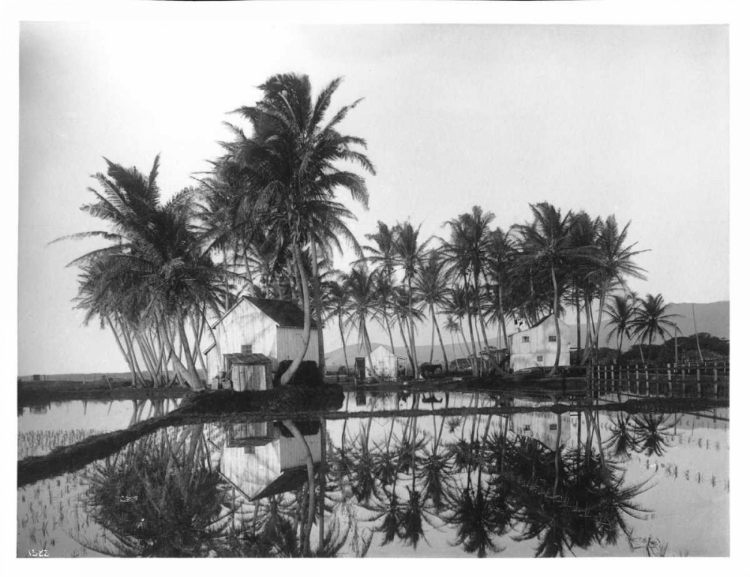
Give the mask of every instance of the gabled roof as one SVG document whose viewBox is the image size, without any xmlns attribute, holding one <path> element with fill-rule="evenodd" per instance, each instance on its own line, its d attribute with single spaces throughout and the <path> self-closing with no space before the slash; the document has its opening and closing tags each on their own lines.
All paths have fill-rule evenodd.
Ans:
<svg viewBox="0 0 750 577">
<path fill-rule="evenodd" d="M 289 301 L 268 299 L 252 298 L 247 296 L 243 298 L 253 304 L 281 327 L 298 328 L 303 328 L 304 324 L 304 313 L 296 303 Z M 311 318 L 311 327 L 316 328 L 315 322 Z"/>
<path fill-rule="evenodd" d="M 512 336 L 518 334 L 531 330 L 545 323 L 548 319 L 552 318 L 552 313 L 550 313 L 533 325 L 517 331 L 507 336 Z"/>
<path fill-rule="evenodd" d="M 247 296 L 243 296 L 237 303 L 224 313 L 224 315 L 211 326 L 215 329 L 220 323 L 232 313 L 241 302 L 246 301 L 251 303 L 267 316 L 273 320 L 279 327 L 290 328 L 304 328 L 304 311 L 295 303 L 290 301 L 256 298 Z M 311 328 L 315 330 L 316 326 L 314 319 L 311 319 Z"/>
</svg>

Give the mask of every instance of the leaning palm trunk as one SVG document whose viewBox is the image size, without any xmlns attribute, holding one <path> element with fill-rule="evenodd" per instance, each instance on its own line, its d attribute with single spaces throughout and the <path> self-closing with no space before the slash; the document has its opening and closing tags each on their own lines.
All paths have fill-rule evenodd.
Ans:
<svg viewBox="0 0 750 577">
<path fill-rule="evenodd" d="M 114 336 L 118 346 L 130 370 L 133 386 L 137 386 L 136 374 L 132 359 L 123 347 L 117 332 L 108 315 L 103 315 L 107 322 Z"/>
<path fill-rule="evenodd" d="M 315 492 L 314 463 L 311 451 L 306 441 L 292 420 L 282 420 L 284 426 L 291 432 L 294 437 L 304 448 L 306 456 L 306 465 L 308 477 L 308 486 L 309 490 L 307 519 L 303 527 L 302 553 L 304 557 L 310 555 L 310 536 L 315 514 Z"/>
<path fill-rule="evenodd" d="M 434 310 L 434 306 L 430 304 L 430 308 L 433 320 L 434 325 L 436 328 L 440 344 L 444 359 L 445 364 L 444 369 L 446 373 L 449 367 L 448 362 L 447 356 L 444 344 Z"/>
<path fill-rule="evenodd" d="M 188 383 L 193 387 L 193 383 L 191 381 L 192 376 L 190 374 L 187 368 L 184 366 L 175 352 L 171 339 L 169 340 L 165 325 L 164 327 L 165 321 L 162 320 L 159 324 L 158 330 L 161 334 L 161 338 L 168 351 L 167 356 L 167 360 L 172 362 L 173 367 L 175 371 L 180 377 L 184 381 Z M 197 388 L 197 382 L 194 388 Z"/>
<path fill-rule="evenodd" d="M 596 336 L 596 343 L 597 357 L 598 355 L 598 343 L 604 306 L 606 302 L 606 299 L 610 285 L 610 280 L 606 279 L 602 288 L 599 301 L 599 306 L 598 317 L 595 334 Z"/>
<path fill-rule="evenodd" d="M 410 348 L 403 329 L 403 325 L 399 316 L 397 316 L 397 320 L 399 328 L 400 333 L 406 350 L 409 362 L 412 367 L 414 367 L 414 362 L 412 357 Z M 415 376 L 417 375 L 412 375 Z M 395 355 L 395 351 L 394 352 Z"/>
<path fill-rule="evenodd" d="M 346 368 L 347 376 L 349 376 L 350 370 L 348 362 L 348 357 L 346 347 L 347 347 L 345 338 L 344 333 L 342 317 L 340 313 L 338 315 L 338 321 L 342 344 Z"/>
<path fill-rule="evenodd" d="M 316 322 L 318 345 L 318 364 L 321 377 L 325 378 L 326 371 L 325 364 L 325 353 L 323 333 L 322 311 L 323 311 L 320 281 L 318 270 L 316 243 L 314 238 L 311 243 L 312 279 L 313 296 L 315 304 L 316 316 Z"/>
<path fill-rule="evenodd" d="M 182 319 L 177 319 L 176 323 L 182 345 L 185 355 L 185 361 L 190 378 L 188 382 L 193 390 L 203 390 L 203 385 L 197 371 L 189 345 L 187 335 L 184 327 L 184 323 Z M 196 342 L 196 348 L 198 345 Z"/>
<path fill-rule="evenodd" d="M 282 386 L 288 384 L 298 369 L 307 351 L 310 339 L 311 327 L 311 315 L 307 281 L 306 275 L 303 264 L 301 250 L 296 239 L 292 243 L 294 259 L 300 276 L 300 285 L 301 283 L 304 316 L 302 346 L 289 367 L 281 377 L 280 382 Z"/>
</svg>

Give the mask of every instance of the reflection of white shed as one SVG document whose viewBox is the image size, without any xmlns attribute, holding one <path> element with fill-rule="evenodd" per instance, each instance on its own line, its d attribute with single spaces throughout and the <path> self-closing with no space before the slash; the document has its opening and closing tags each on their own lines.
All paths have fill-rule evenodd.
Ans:
<svg viewBox="0 0 750 577">
<path fill-rule="evenodd" d="M 307 480 L 307 453 L 304 445 L 293 438 L 282 435 L 278 427 L 271 422 L 234 425 L 225 438 L 221 452 L 220 469 L 223 475 L 253 500 L 274 494 L 295 490 Z M 321 464 L 321 433 L 312 435 L 303 435 L 312 455 L 314 465 Z"/>
<path fill-rule="evenodd" d="M 368 375 L 374 375 L 381 378 L 398 378 L 399 375 L 411 375 L 412 371 L 406 358 L 396 355 L 388 348 L 381 345 L 371 352 L 372 365 L 366 359 Z"/>
<path fill-rule="evenodd" d="M 510 366 L 513 371 L 534 367 L 550 367 L 554 365 L 557 348 L 557 338 L 554 317 L 549 315 L 536 324 L 529 328 L 509 335 L 510 359 Z M 570 365 L 570 330 L 567 324 L 560 320 L 559 322 L 561 342 L 559 366 Z"/>
<path fill-rule="evenodd" d="M 271 360 L 270 370 L 275 371 L 280 361 L 293 359 L 302 346 L 302 338 L 304 319 L 303 311 L 294 303 L 288 301 L 243 297 L 218 320 L 212 326 L 216 341 L 211 338 L 211 331 L 206 335 L 211 345 L 204 347 L 209 383 L 213 383 L 220 371 L 229 371 L 228 355 L 241 354 L 262 354 Z M 313 321 L 309 344 L 303 360 L 318 361 L 317 332 Z"/>
</svg>

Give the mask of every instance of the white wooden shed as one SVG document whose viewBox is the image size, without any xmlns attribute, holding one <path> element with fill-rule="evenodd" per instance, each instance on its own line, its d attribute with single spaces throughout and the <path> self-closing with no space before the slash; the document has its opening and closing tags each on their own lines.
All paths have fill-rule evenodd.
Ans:
<svg viewBox="0 0 750 577">
<path fill-rule="evenodd" d="M 535 367 L 550 367 L 554 365 L 557 348 L 557 339 L 554 316 L 548 315 L 538 323 L 524 330 L 519 331 L 509 336 L 510 358 L 510 368 L 514 371 Z M 560 366 L 570 365 L 570 327 L 560 319 L 559 324 L 560 328 L 561 348 L 559 363 Z"/>
<path fill-rule="evenodd" d="M 265 366 L 271 371 L 275 371 L 280 361 L 293 359 L 302 347 L 304 313 L 295 303 L 280 300 L 247 297 L 242 298 L 211 326 L 216 342 L 212 339 L 211 330 L 207 334 L 207 338 L 210 342 L 203 349 L 206 360 L 208 382 L 215 387 L 219 373 L 229 370 L 229 355 L 259 354 L 269 358 L 271 363 Z M 312 321 L 309 344 L 303 360 L 318 361 L 318 348 L 317 333 L 314 321 Z"/>
<path fill-rule="evenodd" d="M 411 375 L 412 371 L 410 366 L 406 357 L 402 357 L 395 354 L 387 347 L 381 345 L 372 351 L 370 356 L 372 360 L 372 366 L 366 356 L 366 364 L 369 376 L 373 375 L 380 378 L 398 378 L 399 375 Z"/>
</svg>

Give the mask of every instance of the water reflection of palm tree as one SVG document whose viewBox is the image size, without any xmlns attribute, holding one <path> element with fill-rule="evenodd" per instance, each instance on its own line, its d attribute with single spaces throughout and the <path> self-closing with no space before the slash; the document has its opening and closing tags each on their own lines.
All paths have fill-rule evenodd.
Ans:
<svg viewBox="0 0 750 577">
<path fill-rule="evenodd" d="M 631 451 L 635 449 L 636 445 L 633 429 L 633 423 L 630 416 L 622 413 L 618 413 L 616 419 L 608 426 L 611 436 L 604 442 L 604 447 L 612 452 L 613 456 L 619 458 L 625 458 L 629 457 Z"/>
<path fill-rule="evenodd" d="M 105 529 L 105 546 L 83 541 L 85 547 L 107 555 L 122 556 L 203 556 L 223 543 L 225 530 L 229 524 L 233 506 L 229 504 L 230 512 L 225 512 L 228 501 L 228 492 L 217 470 L 211 468 L 202 438 L 202 425 L 194 425 L 181 430 L 164 430 L 137 441 L 130 450 L 126 450 L 99 463 L 87 477 L 90 487 L 87 494 L 86 507 L 92 519 Z"/>
<path fill-rule="evenodd" d="M 661 414 L 636 415 L 633 420 L 633 426 L 634 446 L 637 451 L 643 453 L 647 456 L 656 455 L 661 457 L 669 446 L 669 442 L 667 438 L 667 431 L 673 425 L 668 422 L 668 416 Z"/>
</svg>

